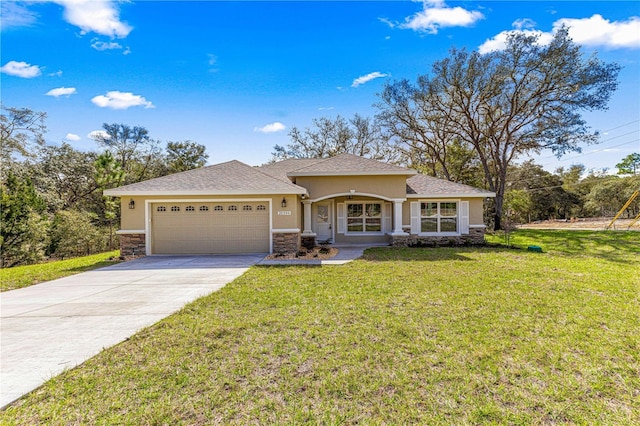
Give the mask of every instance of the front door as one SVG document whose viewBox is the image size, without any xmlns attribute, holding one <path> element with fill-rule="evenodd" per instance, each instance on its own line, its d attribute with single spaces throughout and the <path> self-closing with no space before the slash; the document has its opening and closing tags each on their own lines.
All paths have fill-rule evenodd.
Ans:
<svg viewBox="0 0 640 426">
<path fill-rule="evenodd" d="M 315 204 L 315 219 L 317 239 L 320 243 L 321 242 L 332 240 L 333 236 L 332 223 L 332 211 L 330 202 L 324 202 Z"/>
</svg>

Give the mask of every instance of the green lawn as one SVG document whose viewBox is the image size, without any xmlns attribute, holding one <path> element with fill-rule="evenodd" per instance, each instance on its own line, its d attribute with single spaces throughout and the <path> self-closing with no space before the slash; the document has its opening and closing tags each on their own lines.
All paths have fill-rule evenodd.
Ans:
<svg viewBox="0 0 640 426">
<path fill-rule="evenodd" d="M 363 259 L 341 266 L 307 267 L 255 267 L 218 292 L 194 302 L 172 316 L 52 380 L 0 414 L 1 424 L 349 424 L 640 424 L 640 233 L 556 233 L 548 231 L 518 231 L 514 237 L 517 246 L 542 245 L 544 254 L 496 247 L 476 248 L 403 249 L 377 248 L 368 250 Z"/>
<path fill-rule="evenodd" d="M 107 252 L 94 255 L 64 260 L 31 265 L 0 269 L 0 291 L 6 291 L 29 286 L 35 284 L 94 269 L 110 265 L 119 261 L 109 260 L 118 256 L 120 251 L 116 250 L 115 251 Z"/>
</svg>

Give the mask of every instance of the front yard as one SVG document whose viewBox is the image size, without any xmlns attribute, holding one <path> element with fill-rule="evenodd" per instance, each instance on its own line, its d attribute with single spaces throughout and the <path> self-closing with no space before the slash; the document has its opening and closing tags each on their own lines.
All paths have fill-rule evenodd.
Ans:
<svg viewBox="0 0 640 426">
<path fill-rule="evenodd" d="M 304 267 L 255 267 L 222 290 L 188 305 L 183 310 L 51 381 L 1 413 L 0 424 L 318 424 L 639 424 L 640 414 L 640 233 L 517 231 L 511 240 L 517 245 L 539 244 L 545 249 L 543 254 L 503 248 L 369 249 L 364 258 L 344 266 Z"/>
</svg>

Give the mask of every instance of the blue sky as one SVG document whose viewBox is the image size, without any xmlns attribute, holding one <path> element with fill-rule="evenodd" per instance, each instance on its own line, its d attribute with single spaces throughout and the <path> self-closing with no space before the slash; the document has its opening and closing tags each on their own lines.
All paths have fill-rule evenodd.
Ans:
<svg viewBox="0 0 640 426">
<path fill-rule="evenodd" d="M 585 147 L 582 154 L 569 154 L 559 161 L 544 151 L 535 160 L 549 170 L 579 162 L 590 168 L 614 168 L 617 161 L 633 152 L 640 152 L 640 2 L 541 1 L 443 1 L 303 2 L 153 1 L 63 0 L 28 2 L 2 1 L 1 77 L 2 101 L 5 106 L 30 108 L 48 113 L 46 141 L 54 145 L 65 140 L 78 149 L 98 149 L 90 136 L 106 122 L 145 126 L 153 138 L 163 141 L 192 140 L 207 146 L 211 164 L 236 159 L 256 166 L 269 160 L 274 144 L 287 145 L 290 127 L 306 128 L 314 118 L 376 114 L 377 94 L 387 81 L 405 78 L 414 81 L 418 75 L 428 73 L 433 62 L 445 57 L 452 46 L 484 50 L 499 49 L 506 31 L 537 31 L 545 41 L 562 22 L 572 27 L 570 34 L 588 55 L 596 51 L 601 59 L 621 63 L 620 86 L 611 101 L 609 111 L 584 114 L 591 126 L 602 132 L 602 144 Z"/>
</svg>

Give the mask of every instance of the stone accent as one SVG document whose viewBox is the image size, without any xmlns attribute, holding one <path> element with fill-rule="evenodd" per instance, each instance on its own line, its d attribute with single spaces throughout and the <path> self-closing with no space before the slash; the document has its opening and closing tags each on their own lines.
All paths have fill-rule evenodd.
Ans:
<svg viewBox="0 0 640 426">
<path fill-rule="evenodd" d="M 273 253 L 275 254 L 294 253 L 298 251 L 299 247 L 299 233 L 293 232 L 295 233 L 273 233 Z"/>
<path fill-rule="evenodd" d="M 468 245 L 484 245 L 485 243 L 484 238 L 485 228 L 470 228 L 469 234 L 457 236 L 421 236 L 417 235 L 401 236 L 393 236 L 391 245 L 395 247 L 434 247 L 445 246 Z"/>
<path fill-rule="evenodd" d="M 316 236 L 302 236 L 301 239 L 301 245 L 306 248 L 310 250 L 316 247 L 317 243 Z"/>
<path fill-rule="evenodd" d="M 120 256 L 146 256 L 146 238 L 145 234 L 119 234 L 120 242 Z"/>
</svg>

